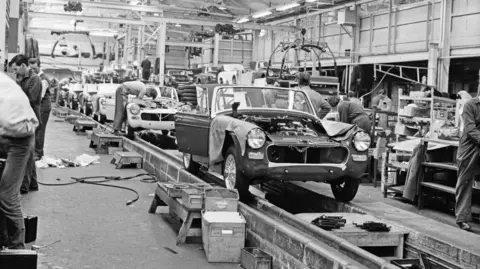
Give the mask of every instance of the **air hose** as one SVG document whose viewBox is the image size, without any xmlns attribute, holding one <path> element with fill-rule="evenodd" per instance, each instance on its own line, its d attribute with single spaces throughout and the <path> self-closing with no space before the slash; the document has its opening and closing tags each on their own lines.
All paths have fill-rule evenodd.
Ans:
<svg viewBox="0 0 480 269">
<path fill-rule="evenodd" d="M 127 180 L 135 178 L 142 176 L 151 176 L 140 180 L 140 181 L 146 183 L 153 183 L 157 182 L 156 178 L 152 175 L 147 173 L 143 173 L 137 175 L 128 177 L 110 176 L 100 176 L 80 177 L 82 178 L 76 177 L 72 177 L 70 178 L 76 181 L 65 183 L 54 183 L 56 184 L 37 182 L 41 185 L 50 186 L 64 186 L 71 185 L 79 183 L 94 185 L 109 187 L 122 189 L 131 191 L 131 192 L 135 193 L 136 197 L 134 199 L 127 201 L 126 206 L 130 205 L 134 203 L 139 200 L 139 196 L 138 192 L 131 188 L 108 184 L 104 184 L 107 182 L 112 181 Z M 90 180 L 93 179 L 103 179 L 104 180 Z M 56 179 L 59 180 L 61 179 Z"/>
</svg>

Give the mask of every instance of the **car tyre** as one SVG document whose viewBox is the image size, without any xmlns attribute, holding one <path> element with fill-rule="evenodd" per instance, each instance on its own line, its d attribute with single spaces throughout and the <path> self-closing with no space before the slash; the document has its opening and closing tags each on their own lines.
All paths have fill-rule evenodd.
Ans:
<svg viewBox="0 0 480 269">
<path fill-rule="evenodd" d="M 347 203 L 348 202 L 352 201 L 356 195 L 360 184 L 360 179 L 358 178 L 353 178 L 345 177 L 345 178 L 339 181 L 331 183 L 331 189 L 336 200 Z"/>
<path fill-rule="evenodd" d="M 127 122 L 125 130 L 126 132 L 126 137 L 129 139 L 133 140 L 135 136 L 135 132 L 139 130 L 136 128 L 131 127 Z"/>
<path fill-rule="evenodd" d="M 106 115 L 104 115 L 100 114 L 99 117 L 99 123 L 101 124 L 105 124 L 107 120 Z"/>
<path fill-rule="evenodd" d="M 239 193 L 241 201 L 250 197 L 249 187 L 250 185 L 250 181 L 242 172 L 240 168 L 238 155 L 236 150 L 234 146 L 230 146 L 226 152 L 224 160 L 222 167 L 222 171 L 225 183 L 227 189 L 237 189 Z"/>
<path fill-rule="evenodd" d="M 198 173 L 201 165 L 193 161 L 191 154 L 187 153 L 183 153 L 183 165 L 186 170 L 194 175 Z"/>
</svg>

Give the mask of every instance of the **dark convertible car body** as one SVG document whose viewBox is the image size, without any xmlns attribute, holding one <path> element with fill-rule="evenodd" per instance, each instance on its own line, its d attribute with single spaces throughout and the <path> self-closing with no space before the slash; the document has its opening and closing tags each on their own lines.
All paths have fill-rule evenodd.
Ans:
<svg viewBox="0 0 480 269">
<path fill-rule="evenodd" d="M 208 167 L 221 164 L 223 177 L 228 188 L 237 188 L 241 194 L 248 192 L 248 186 L 269 180 L 327 182 L 332 184 L 332 189 L 336 198 L 343 201 L 349 201 L 353 199 L 358 189 L 359 179 L 365 171 L 367 164 L 367 154 L 371 137 L 356 126 L 337 122 L 323 121 L 314 116 L 311 102 L 303 91 L 296 89 L 257 87 L 198 85 L 197 90 L 198 105 L 190 112 L 177 112 L 175 119 L 176 133 L 178 148 L 183 154 L 184 167 L 192 173 L 197 172 L 200 166 Z"/>
</svg>

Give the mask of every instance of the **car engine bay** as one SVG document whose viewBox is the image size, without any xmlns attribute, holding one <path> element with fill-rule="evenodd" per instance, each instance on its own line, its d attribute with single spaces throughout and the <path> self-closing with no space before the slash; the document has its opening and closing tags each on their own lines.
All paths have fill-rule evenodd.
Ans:
<svg viewBox="0 0 480 269">
<path fill-rule="evenodd" d="M 317 131 L 313 128 L 313 124 L 312 120 L 298 119 L 286 116 L 268 117 L 252 115 L 244 115 L 239 117 L 239 119 L 252 123 L 256 124 L 266 132 L 273 135 L 290 136 L 308 136 L 317 137 L 318 135 Z"/>
</svg>

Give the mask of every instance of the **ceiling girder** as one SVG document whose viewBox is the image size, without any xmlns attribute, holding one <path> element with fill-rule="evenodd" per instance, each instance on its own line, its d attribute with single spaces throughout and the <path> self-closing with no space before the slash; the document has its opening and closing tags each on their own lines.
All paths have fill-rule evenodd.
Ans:
<svg viewBox="0 0 480 269">
<path fill-rule="evenodd" d="M 142 18 L 144 20 L 132 20 L 120 18 L 100 17 L 57 13 L 35 12 L 29 11 L 29 18 L 62 19 L 67 19 L 71 20 L 75 19 L 80 20 L 123 24 L 138 25 L 156 24 L 161 22 L 165 23 L 193 25 L 214 26 L 218 24 L 231 24 L 241 29 L 262 30 L 267 30 L 287 32 L 296 32 L 300 31 L 300 28 L 292 26 L 269 25 L 249 23 L 241 24 L 234 23 L 230 21 L 217 21 L 198 19 L 177 18 L 161 17 L 148 17 L 146 16 Z"/>
<path fill-rule="evenodd" d="M 165 10 L 172 9 L 203 13 L 232 19 L 235 17 L 230 14 L 218 13 L 214 12 L 204 11 L 200 9 L 180 7 L 169 5 L 160 4 L 154 5 L 131 5 L 119 3 L 97 2 L 82 2 L 82 7 L 86 7 L 106 9 L 122 10 L 129 11 L 146 12 L 157 13 L 161 13 Z M 27 0 L 27 2 L 37 4 L 41 4 L 50 5 L 48 4 L 57 5 L 63 5 L 69 2 L 66 0 Z"/>
</svg>

